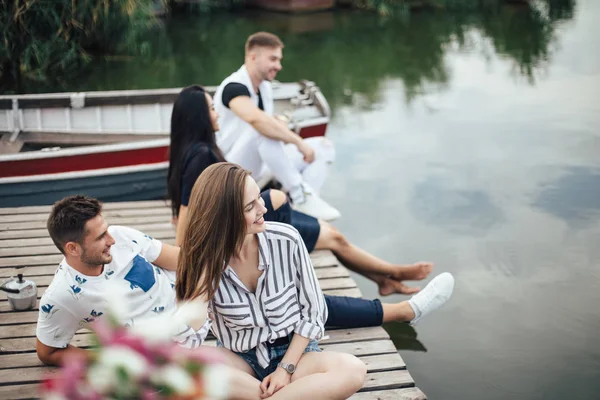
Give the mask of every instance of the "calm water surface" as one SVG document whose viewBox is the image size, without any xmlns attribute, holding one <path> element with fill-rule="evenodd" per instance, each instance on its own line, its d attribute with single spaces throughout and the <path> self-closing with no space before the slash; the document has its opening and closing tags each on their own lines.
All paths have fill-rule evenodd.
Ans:
<svg viewBox="0 0 600 400">
<path fill-rule="evenodd" d="M 593 0 L 556 1 L 550 10 L 504 7 L 484 14 L 456 15 L 417 14 L 407 19 L 348 13 L 295 16 L 259 13 L 177 18 L 167 22 L 164 33 L 157 36 L 151 58 L 107 61 L 96 64 L 90 75 L 62 86 L 60 90 L 102 90 L 184 86 L 192 83 L 215 84 L 241 64 L 244 38 L 259 28 L 280 33 L 286 45 L 281 81 L 309 78 L 321 85 L 335 112 L 327 135 L 337 143 L 338 158 L 323 195 L 340 209 L 344 217 L 336 223 L 352 241 L 384 258 L 395 262 L 434 261 L 438 272 L 451 271 L 457 279 L 455 295 L 445 307 L 414 329 L 400 323 L 387 326 L 419 387 L 433 399 L 596 399 L 600 390 L 600 313 L 600 146 L 600 3 Z M 377 290 L 368 280 L 356 277 L 365 297 L 377 297 Z M 392 296 L 385 301 L 401 301 L 403 296 Z"/>
</svg>

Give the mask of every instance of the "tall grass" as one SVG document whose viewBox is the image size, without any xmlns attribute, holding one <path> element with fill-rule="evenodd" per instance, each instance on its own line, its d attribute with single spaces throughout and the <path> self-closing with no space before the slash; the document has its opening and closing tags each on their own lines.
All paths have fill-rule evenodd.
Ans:
<svg viewBox="0 0 600 400">
<path fill-rule="evenodd" d="M 143 39 L 156 22 L 152 14 L 153 0 L 0 0 L 0 87 L 19 90 L 24 79 L 38 81 L 50 79 L 59 81 L 67 79 L 95 54 L 120 53 L 137 53 L 147 51 L 147 44 Z"/>
</svg>

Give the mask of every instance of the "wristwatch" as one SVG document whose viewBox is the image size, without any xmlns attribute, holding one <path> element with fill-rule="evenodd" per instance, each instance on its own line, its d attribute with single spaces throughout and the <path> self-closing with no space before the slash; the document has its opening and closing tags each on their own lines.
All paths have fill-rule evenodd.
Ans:
<svg viewBox="0 0 600 400">
<path fill-rule="evenodd" d="M 280 362 L 278 365 L 278 367 L 280 367 L 287 371 L 289 374 L 293 374 L 295 372 L 296 368 L 296 367 L 294 364 L 290 363 Z"/>
</svg>

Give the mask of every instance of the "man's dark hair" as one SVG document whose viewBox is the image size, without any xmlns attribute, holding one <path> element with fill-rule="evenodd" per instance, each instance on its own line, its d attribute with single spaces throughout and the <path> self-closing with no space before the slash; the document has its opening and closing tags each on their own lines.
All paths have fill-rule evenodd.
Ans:
<svg viewBox="0 0 600 400">
<path fill-rule="evenodd" d="M 47 229 L 54 243 L 61 252 L 65 255 L 64 246 L 68 242 L 73 241 L 81 244 L 85 236 L 85 226 L 88 220 L 92 219 L 100 214 L 102 209 L 102 204 L 97 199 L 81 195 L 67 196 L 61 200 L 54 203 L 47 222 Z"/>
<path fill-rule="evenodd" d="M 245 46 L 245 51 L 247 55 L 250 50 L 256 47 L 279 48 L 283 48 L 284 44 L 279 37 L 271 33 L 265 32 L 257 32 L 248 37 Z"/>
</svg>

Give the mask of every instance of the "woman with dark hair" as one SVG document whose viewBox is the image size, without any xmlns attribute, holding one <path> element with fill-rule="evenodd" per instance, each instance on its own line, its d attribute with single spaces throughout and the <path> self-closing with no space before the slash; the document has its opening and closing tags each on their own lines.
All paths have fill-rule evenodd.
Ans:
<svg viewBox="0 0 600 400">
<path fill-rule="evenodd" d="M 171 201 L 173 218 L 178 219 L 176 242 L 180 243 L 186 225 L 187 207 L 191 190 L 196 180 L 205 168 L 214 163 L 226 161 L 216 142 L 215 132 L 219 131 L 218 118 L 211 97 L 201 86 L 193 85 L 183 89 L 174 104 L 171 121 L 171 134 L 170 163 L 168 175 L 168 196 Z M 388 295 L 394 293 L 413 294 L 419 291 L 419 288 L 405 286 L 403 280 L 421 280 L 427 277 L 433 268 L 431 263 L 418 263 L 410 265 L 396 265 L 380 259 L 349 242 L 345 236 L 330 224 L 307 215 L 291 209 L 284 193 L 276 190 L 268 190 L 261 193 L 267 209 L 265 220 L 291 224 L 299 231 L 309 252 L 316 249 L 330 249 L 346 267 L 378 283 L 380 295 Z"/>
<path fill-rule="evenodd" d="M 173 217 L 177 222 L 176 244 L 181 245 L 188 223 L 188 205 L 192 189 L 197 179 L 206 168 L 215 163 L 225 161 L 223 156 L 216 144 L 215 133 L 218 129 L 218 115 L 214 109 L 211 96 L 200 86 L 194 85 L 183 89 L 174 104 L 171 121 L 171 136 L 170 163 L 168 177 L 168 192 L 171 203 Z M 315 249 L 330 249 L 347 268 L 373 279 L 379 286 L 380 294 L 387 295 L 393 293 L 413 294 L 421 290 L 403 285 L 403 280 L 422 280 L 429 274 L 433 267 L 431 263 L 420 263 L 408 266 L 398 266 L 384 261 L 351 244 L 340 232 L 327 222 L 321 221 L 291 209 L 284 193 L 276 190 L 268 190 L 260 194 L 267 210 L 264 216 L 265 220 L 290 224 L 298 230 L 309 252 Z M 350 328 L 357 327 L 378 326 L 385 322 L 396 321 L 410 321 L 403 303 L 381 303 L 378 299 L 370 300 L 340 296 L 326 296 L 327 304 L 330 310 L 326 325 Z"/>
</svg>

